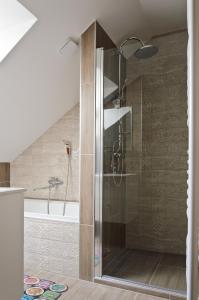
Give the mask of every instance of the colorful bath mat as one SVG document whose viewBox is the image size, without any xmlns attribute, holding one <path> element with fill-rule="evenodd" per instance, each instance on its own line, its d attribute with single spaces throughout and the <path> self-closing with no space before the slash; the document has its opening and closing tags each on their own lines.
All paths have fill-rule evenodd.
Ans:
<svg viewBox="0 0 199 300">
<path fill-rule="evenodd" d="M 37 277 L 33 276 L 27 276 L 27 274 L 25 278 L 24 276 L 24 284 L 29 285 L 37 285 L 40 281 L 41 280 Z"/>
<path fill-rule="evenodd" d="M 21 299 L 22 300 L 33 300 L 34 298 L 25 294 L 24 295 Z"/>
<path fill-rule="evenodd" d="M 53 286 L 54 282 L 47 280 L 44 279 L 40 279 L 40 282 L 36 285 L 39 287 L 43 288 L 45 290 L 49 289 L 52 284 Z"/>
<path fill-rule="evenodd" d="M 38 297 L 44 294 L 44 290 L 42 288 L 38 287 L 34 286 L 36 287 L 31 287 L 26 290 L 26 294 L 30 296 L 37 297 Z"/>
<path fill-rule="evenodd" d="M 56 292 L 50 291 L 47 290 L 47 292 L 46 290 L 42 296 L 44 299 L 49 300 L 57 300 L 61 295 L 61 294 Z"/>
<path fill-rule="evenodd" d="M 62 294 L 68 290 L 68 286 L 66 286 L 62 284 L 55 283 L 55 282 L 44 279 L 39 279 L 38 277 L 34 276 L 25 275 L 24 278 L 24 294 L 21 300 L 57 300 Z"/>
<path fill-rule="evenodd" d="M 59 293 L 65 292 L 68 288 L 68 287 L 62 284 L 52 284 L 49 288 L 51 291 Z"/>
</svg>

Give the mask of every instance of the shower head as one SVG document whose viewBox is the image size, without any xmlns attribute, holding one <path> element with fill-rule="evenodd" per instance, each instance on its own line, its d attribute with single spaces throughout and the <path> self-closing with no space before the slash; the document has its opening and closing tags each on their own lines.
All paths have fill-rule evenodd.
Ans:
<svg viewBox="0 0 199 300">
<path fill-rule="evenodd" d="M 135 57 L 139 59 L 144 59 L 149 58 L 153 56 L 158 52 L 158 48 L 156 46 L 152 45 L 145 44 L 141 39 L 135 36 L 134 36 L 127 38 L 120 46 L 120 52 L 123 53 L 123 48 L 128 41 L 135 40 L 139 42 L 141 46 L 134 52 Z"/>
<path fill-rule="evenodd" d="M 153 56 L 158 52 L 158 48 L 156 46 L 150 45 L 145 45 L 136 50 L 134 54 L 136 58 L 141 59 L 145 59 L 149 58 Z"/>
</svg>

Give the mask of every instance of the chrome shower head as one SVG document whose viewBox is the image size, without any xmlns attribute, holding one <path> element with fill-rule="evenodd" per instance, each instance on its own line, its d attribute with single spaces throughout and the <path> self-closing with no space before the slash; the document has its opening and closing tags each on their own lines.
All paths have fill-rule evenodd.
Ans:
<svg viewBox="0 0 199 300">
<path fill-rule="evenodd" d="M 158 48 L 156 46 L 152 45 L 145 45 L 136 50 L 134 54 L 136 58 L 141 59 L 145 59 L 149 58 L 153 56 L 158 52 Z"/>
<path fill-rule="evenodd" d="M 141 46 L 134 52 L 135 57 L 139 59 L 144 59 L 149 58 L 153 56 L 158 52 L 158 48 L 155 46 L 146 44 L 139 38 L 135 36 L 134 36 L 127 38 L 120 46 L 120 53 L 124 54 L 123 53 L 123 48 L 128 41 L 134 40 L 139 42 Z"/>
</svg>

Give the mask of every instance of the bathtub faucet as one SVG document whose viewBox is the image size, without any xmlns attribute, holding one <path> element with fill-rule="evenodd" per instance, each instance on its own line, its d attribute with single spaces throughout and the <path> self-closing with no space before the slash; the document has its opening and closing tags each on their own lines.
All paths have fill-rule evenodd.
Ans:
<svg viewBox="0 0 199 300">
<path fill-rule="evenodd" d="M 45 189 L 49 189 L 50 188 L 49 185 L 47 186 L 34 188 L 33 191 L 41 190 Z"/>
<path fill-rule="evenodd" d="M 64 182 L 57 177 L 54 176 L 49 178 L 48 183 L 50 185 L 42 187 L 34 188 L 33 191 L 47 189 L 49 190 L 48 196 L 47 207 L 47 213 L 50 214 L 50 197 L 51 191 L 54 187 L 56 189 L 58 186 L 63 184 Z"/>
<path fill-rule="evenodd" d="M 56 188 L 58 186 L 63 184 L 63 181 L 61 180 L 57 177 L 50 177 L 48 181 L 49 185 L 48 186 L 38 187 L 33 189 L 33 191 L 47 189 L 51 190 L 49 189 Z"/>
<path fill-rule="evenodd" d="M 63 181 L 61 180 L 57 177 L 50 177 L 49 181 L 48 179 L 49 187 L 49 188 L 53 188 L 63 184 Z"/>
</svg>

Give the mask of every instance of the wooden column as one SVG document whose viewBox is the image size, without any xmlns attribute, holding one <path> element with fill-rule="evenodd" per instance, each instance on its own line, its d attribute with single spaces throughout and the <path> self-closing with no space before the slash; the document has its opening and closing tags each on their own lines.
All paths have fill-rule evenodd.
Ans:
<svg viewBox="0 0 199 300">
<path fill-rule="evenodd" d="M 0 162 L 0 187 L 9 187 L 10 185 L 10 163 L 2 162 Z"/>
<path fill-rule="evenodd" d="M 116 47 L 106 33 L 98 23 L 94 22 L 81 36 L 81 63 L 80 94 L 81 92 L 80 99 L 80 278 L 86 280 L 93 280 L 94 262 L 94 187 L 95 165 L 95 72 L 96 48 L 101 47 L 107 49 Z"/>
</svg>

